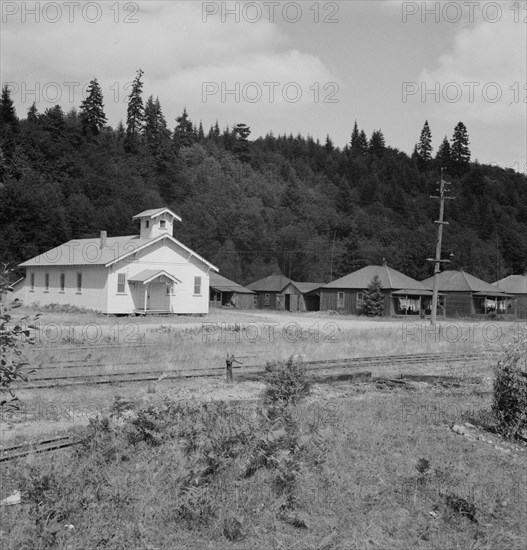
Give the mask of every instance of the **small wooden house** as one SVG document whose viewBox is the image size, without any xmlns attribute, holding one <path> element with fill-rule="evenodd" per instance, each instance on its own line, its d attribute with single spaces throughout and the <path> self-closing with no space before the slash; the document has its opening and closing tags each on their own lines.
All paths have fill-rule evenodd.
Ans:
<svg viewBox="0 0 527 550">
<path fill-rule="evenodd" d="M 301 301 L 301 307 L 303 301 L 303 308 L 301 311 L 320 311 L 320 292 L 322 287 L 325 286 L 325 283 L 299 282 L 294 282 L 295 287 L 299 290 L 302 296 Z"/>
<path fill-rule="evenodd" d="M 505 292 L 509 294 L 514 295 L 516 299 L 515 310 L 514 312 L 516 316 L 522 319 L 527 319 L 527 272 L 522 275 L 510 275 L 492 284 L 501 292 Z M 511 310 L 513 304 L 509 304 Z"/>
<path fill-rule="evenodd" d="M 297 311 L 316 311 L 319 309 L 320 301 L 319 289 L 323 286 L 323 283 L 312 283 L 308 282 L 300 283 L 295 282 L 280 274 L 266 277 L 260 280 L 246 286 L 255 292 L 257 297 L 256 302 L 258 308 L 263 309 L 274 309 L 294 312 Z"/>
<path fill-rule="evenodd" d="M 360 314 L 364 299 L 364 293 L 375 276 L 379 277 L 382 291 L 384 295 L 384 316 L 403 315 L 418 315 L 422 312 L 430 313 L 430 308 L 432 292 L 421 283 L 384 264 L 383 266 L 374 265 L 368 266 L 334 281 L 320 288 L 320 310 L 325 311 L 332 310 L 355 315 Z"/>
<path fill-rule="evenodd" d="M 239 309 L 251 309 L 255 308 L 256 295 L 253 291 L 242 286 L 222 276 L 217 273 L 211 272 L 210 277 L 210 306 L 215 307 L 228 306 Z"/>
<path fill-rule="evenodd" d="M 209 272 L 219 270 L 206 260 L 172 236 L 174 220 L 181 221 L 179 216 L 167 208 L 158 208 L 144 211 L 133 217 L 140 222 L 140 235 L 109 237 L 103 230 L 98 238 L 72 240 L 20 264 L 26 271 L 23 287 L 17 290 L 17 295 L 25 304 L 70 304 L 112 314 L 183 313 L 207 313 L 209 306 Z"/>
<path fill-rule="evenodd" d="M 247 285 L 247 288 L 255 292 L 257 299 L 257 307 L 260 309 L 270 309 L 292 311 L 300 311 L 300 303 L 301 293 L 292 281 L 288 278 L 280 274 L 276 274 L 264 278 Z"/>
<path fill-rule="evenodd" d="M 445 311 L 447 316 L 482 316 L 494 313 L 499 314 L 513 313 L 514 309 L 514 296 L 498 289 L 497 287 L 461 270 L 446 270 L 437 275 L 438 291 L 445 296 Z M 431 289 L 433 288 L 433 276 L 422 281 L 425 286 Z"/>
</svg>

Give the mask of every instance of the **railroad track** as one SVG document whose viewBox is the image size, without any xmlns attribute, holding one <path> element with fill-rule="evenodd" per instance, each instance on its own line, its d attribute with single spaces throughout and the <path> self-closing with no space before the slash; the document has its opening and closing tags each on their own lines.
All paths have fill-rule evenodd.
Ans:
<svg viewBox="0 0 527 550">
<path fill-rule="evenodd" d="M 58 376 L 42 376 L 32 377 L 29 383 L 21 385 L 17 384 L 14 388 L 35 389 L 88 385 L 94 385 L 139 382 L 150 382 L 162 379 L 175 379 L 209 377 L 222 377 L 225 373 L 225 367 L 215 367 L 192 369 L 170 369 L 147 371 L 83 374 L 73 376 L 66 374 Z M 477 363 L 489 358 L 489 354 L 468 353 L 463 355 L 453 354 L 429 353 L 431 354 L 418 354 L 379 356 L 306 361 L 307 370 L 321 375 L 326 371 L 332 371 L 339 369 L 346 371 L 354 371 L 362 368 L 389 367 L 401 365 L 412 365 L 434 363 Z M 234 367 L 235 372 L 243 377 L 257 377 L 265 373 L 265 365 L 246 365 Z M 128 366 L 134 365 L 143 366 L 145 362 L 129 362 L 120 364 Z M 109 367 L 115 365 L 93 364 L 81 368 L 96 367 Z M 77 365 L 62 365 L 63 369 L 78 367 Z M 44 367 L 38 370 L 48 370 Z"/>
<path fill-rule="evenodd" d="M 338 369 L 355 373 L 360 381 L 360 374 L 371 375 L 371 372 L 358 371 L 359 369 L 403 365 L 411 365 L 433 363 L 474 363 L 490 358 L 490 353 L 483 354 L 473 353 L 462 355 L 432 353 L 434 354 L 419 354 L 380 356 L 306 361 L 307 371 L 319 378 L 323 378 L 325 373 L 332 375 Z M 49 388 L 67 386 L 91 384 L 103 384 L 154 381 L 161 378 L 166 379 L 212 377 L 223 377 L 225 373 L 225 367 L 214 367 L 207 369 L 196 369 L 184 371 L 160 371 L 102 374 L 71 377 L 53 377 L 37 379 L 32 379 L 32 383 L 39 380 L 47 384 L 24 386 L 26 388 Z M 29 442 L 0 449 L 0 462 L 4 462 L 27 456 L 33 453 L 42 453 L 71 447 L 81 442 L 69 436 L 61 436 L 35 442 Z M 266 373 L 264 365 L 234 367 L 238 376 L 259 376 Z M 407 380 L 418 375 L 399 375 Z M 403 383 L 403 380 L 389 379 L 393 383 Z M 452 377 L 434 376 L 439 379 Z M 135 378 L 124 378 L 129 375 Z M 435 377 L 429 376 L 430 380 Z"/>
<path fill-rule="evenodd" d="M 67 369 L 78 368 L 107 367 L 108 363 L 100 363 L 102 356 L 94 359 L 90 358 L 78 359 L 68 359 L 68 361 L 41 361 L 36 369 L 37 371 L 42 370 Z M 115 362 L 112 361 L 112 366 L 137 365 L 143 365 L 145 361 L 137 362 L 139 361 Z M 181 360 L 178 360 L 178 363 L 195 363 L 195 360 L 191 359 L 185 359 Z M 255 355 L 249 356 L 240 356 L 236 359 L 246 359 L 260 357 Z M 212 358 L 210 359 L 214 361 L 220 361 L 224 360 L 224 356 Z"/>
<path fill-rule="evenodd" d="M 30 441 L 17 445 L 1 448 L 0 449 L 0 462 L 4 462 L 24 457 L 34 453 L 48 452 L 73 446 L 79 443 L 79 441 L 75 441 L 69 436 L 62 436 L 33 442 Z"/>
</svg>

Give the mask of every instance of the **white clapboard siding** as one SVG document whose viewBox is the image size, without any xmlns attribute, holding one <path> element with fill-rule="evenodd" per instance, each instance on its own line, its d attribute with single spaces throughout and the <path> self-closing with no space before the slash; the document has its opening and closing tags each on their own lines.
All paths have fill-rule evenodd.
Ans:
<svg viewBox="0 0 527 550">
<path fill-rule="evenodd" d="M 166 296 L 166 285 L 150 284 L 151 300 L 149 304 L 151 309 L 166 309 L 174 313 L 208 313 L 209 303 L 209 279 L 208 275 L 209 267 L 171 241 L 166 239 L 136 253 L 133 259 L 126 258 L 110 267 L 108 273 L 108 313 L 130 313 L 135 310 L 142 310 L 144 305 L 145 285 L 138 283 L 128 283 L 129 279 L 146 270 L 164 270 L 178 279 L 182 283 L 176 283 L 172 288 L 172 294 Z M 118 276 L 122 273 L 126 274 L 125 293 L 118 293 Z M 199 296 L 194 295 L 194 279 L 197 275 L 201 277 L 201 292 Z M 162 291 L 167 299 L 159 301 L 155 299 L 157 294 Z"/>
<path fill-rule="evenodd" d="M 107 281 L 107 269 L 103 266 L 86 265 L 88 266 L 53 266 L 31 267 L 27 268 L 22 300 L 29 306 L 36 303 L 43 305 L 52 303 L 63 304 L 69 304 L 100 311 L 106 311 L 107 299 L 106 285 Z M 82 287 L 79 293 L 77 289 L 77 276 L 78 272 L 82 273 Z M 35 286 L 34 291 L 30 289 L 31 273 L 35 273 Z M 60 287 L 60 277 L 62 272 L 65 276 L 65 285 L 63 292 Z M 45 287 L 45 274 L 49 273 L 49 291 Z"/>
</svg>

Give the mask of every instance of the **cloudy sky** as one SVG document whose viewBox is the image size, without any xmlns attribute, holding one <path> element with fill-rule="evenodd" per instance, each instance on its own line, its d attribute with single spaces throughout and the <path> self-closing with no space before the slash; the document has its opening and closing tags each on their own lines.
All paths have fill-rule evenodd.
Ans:
<svg viewBox="0 0 527 550">
<path fill-rule="evenodd" d="M 268 132 L 310 134 L 323 140 L 328 133 L 339 147 L 348 142 L 355 118 L 368 135 L 381 128 L 389 145 L 411 153 L 426 118 L 430 123 L 435 151 L 445 135 L 451 138 L 455 124 L 463 120 L 470 134 L 472 159 L 527 171 L 527 12 L 524 2 L 402 2 L 397 0 L 265 2 L 110 1 L 26 2 L 4 0 L 1 4 L 1 81 L 10 85 L 19 117 L 23 117 L 34 100 L 40 112 L 58 102 L 66 110 L 80 105 L 84 85 L 96 76 L 103 89 L 106 113 L 112 126 L 126 118 L 126 96 L 138 67 L 144 70 L 144 96 L 158 96 L 170 128 L 185 106 L 194 122 L 202 121 L 206 130 L 217 120 L 222 127 L 243 121 L 252 128 L 252 139 Z"/>
</svg>

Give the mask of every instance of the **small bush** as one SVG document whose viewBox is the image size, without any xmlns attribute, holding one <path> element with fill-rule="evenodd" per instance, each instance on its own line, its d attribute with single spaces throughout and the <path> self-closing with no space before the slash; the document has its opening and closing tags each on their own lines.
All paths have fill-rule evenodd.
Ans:
<svg viewBox="0 0 527 550">
<path fill-rule="evenodd" d="M 285 362 L 281 362 L 267 363 L 266 368 L 267 373 L 266 380 L 266 385 L 265 400 L 267 405 L 295 405 L 305 396 L 309 394 L 310 388 L 310 384 L 306 377 L 306 365 L 301 361 L 295 361 L 292 356 Z"/>
<path fill-rule="evenodd" d="M 91 314 L 98 313 L 97 311 L 87 308 L 81 306 L 77 306 L 72 304 L 66 304 L 52 303 L 41 305 L 34 303 L 34 307 L 38 307 L 38 309 L 51 313 L 66 313 L 87 314 Z"/>
<path fill-rule="evenodd" d="M 493 389 L 493 398 L 492 409 L 497 418 L 500 430 L 506 437 L 515 437 L 527 429 L 527 338 L 516 341 L 505 348 L 503 358 L 495 368 L 495 377 Z"/>
</svg>

